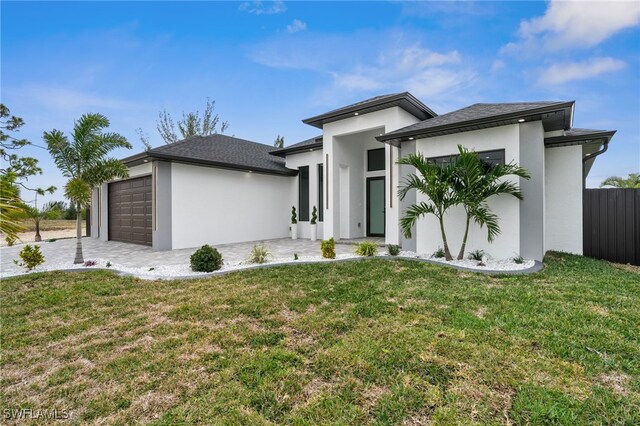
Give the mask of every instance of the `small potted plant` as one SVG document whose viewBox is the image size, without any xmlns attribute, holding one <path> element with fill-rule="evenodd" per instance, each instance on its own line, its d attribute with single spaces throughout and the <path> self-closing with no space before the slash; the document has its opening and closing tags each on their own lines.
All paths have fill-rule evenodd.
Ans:
<svg viewBox="0 0 640 426">
<path fill-rule="evenodd" d="M 311 241 L 316 241 L 317 237 L 317 210 L 316 206 L 313 206 L 311 219 L 310 221 L 310 225 L 311 235 L 310 237 Z"/>
<path fill-rule="evenodd" d="M 292 239 L 297 239 L 297 215 L 295 206 L 292 206 L 291 217 L 291 231 Z"/>
</svg>

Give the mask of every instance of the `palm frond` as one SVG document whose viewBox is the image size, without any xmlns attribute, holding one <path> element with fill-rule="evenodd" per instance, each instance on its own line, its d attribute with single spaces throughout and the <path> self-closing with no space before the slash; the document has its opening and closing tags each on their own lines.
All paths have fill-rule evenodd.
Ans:
<svg viewBox="0 0 640 426">
<path fill-rule="evenodd" d="M 429 204 L 424 202 L 422 202 L 409 206 L 404 215 L 400 220 L 400 226 L 406 238 L 411 238 L 412 234 L 412 229 L 418 219 L 428 214 L 433 214 L 437 215 L 438 213 L 436 208 L 433 204 Z"/>
</svg>

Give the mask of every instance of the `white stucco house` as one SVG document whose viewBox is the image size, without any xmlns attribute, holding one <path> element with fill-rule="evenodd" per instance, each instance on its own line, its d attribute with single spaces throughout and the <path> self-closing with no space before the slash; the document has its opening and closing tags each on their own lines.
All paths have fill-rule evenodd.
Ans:
<svg viewBox="0 0 640 426">
<path fill-rule="evenodd" d="M 582 254 L 582 202 L 584 181 L 597 155 L 605 150 L 615 132 L 572 128 L 575 102 L 542 102 L 479 104 L 439 115 L 408 92 L 377 97 L 302 120 L 322 132 L 318 136 L 280 149 L 258 143 L 218 134 L 206 137 L 193 137 L 177 143 L 163 146 L 123 159 L 130 172 L 130 179 L 108 183 L 94 190 L 91 213 L 91 235 L 96 238 L 151 245 L 156 251 L 287 237 L 290 233 L 290 213 L 292 205 L 297 207 L 299 238 L 310 238 L 309 222 L 313 205 L 319 209 L 318 233 L 321 238 L 351 239 L 369 236 L 384 237 L 385 243 L 402 245 L 403 249 L 424 253 L 432 252 L 442 244 L 436 219 L 428 216 L 418 222 L 411 239 L 404 238 L 400 230 L 399 220 L 407 206 L 421 199 L 422 194 L 411 194 L 401 202 L 396 190 L 404 175 L 413 172 L 406 166 L 399 166 L 395 161 L 410 153 L 420 153 L 435 160 L 456 154 L 458 143 L 476 151 L 487 162 L 516 162 L 530 171 L 532 179 L 519 181 L 524 197 L 522 201 L 509 197 L 494 197 L 489 204 L 500 219 L 501 233 L 491 244 L 487 242 L 486 230 L 472 225 L 467 246 L 469 250 L 482 249 L 493 257 L 506 258 L 519 254 L 526 258 L 540 260 L 548 249 Z M 461 208 L 452 210 L 444 221 L 453 250 L 457 250 L 462 239 L 463 213 Z"/>
</svg>

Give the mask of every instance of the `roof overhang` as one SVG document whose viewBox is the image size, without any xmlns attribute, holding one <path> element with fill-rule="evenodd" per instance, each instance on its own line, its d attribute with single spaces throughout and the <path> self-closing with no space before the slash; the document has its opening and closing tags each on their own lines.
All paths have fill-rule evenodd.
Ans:
<svg viewBox="0 0 640 426">
<path fill-rule="evenodd" d="M 121 160 L 128 168 L 158 160 L 178 163 L 212 167 L 233 170 L 259 173 L 264 174 L 286 176 L 297 176 L 298 170 L 288 169 L 281 171 L 274 170 L 235 164 L 183 157 L 158 153 L 143 152 L 139 154 L 125 158 Z"/>
<path fill-rule="evenodd" d="M 312 144 L 308 144 L 301 146 L 295 146 L 287 148 L 283 148 L 268 152 L 272 155 L 283 157 L 287 155 L 306 152 L 318 150 L 323 148 L 322 137 L 315 139 L 320 141 Z"/>
<path fill-rule="evenodd" d="M 585 144 L 592 143 L 601 143 L 599 144 L 609 143 L 609 142 L 617 131 L 596 131 L 588 133 L 583 133 L 574 135 L 570 134 L 546 138 L 544 140 L 545 147 L 549 148 L 554 147 L 559 147 Z"/>
<path fill-rule="evenodd" d="M 352 117 L 357 115 L 361 115 L 398 106 L 413 115 L 418 119 L 423 120 L 437 116 L 437 114 L 408 92 L 404 92 L 391 96 L 387 96 L 381 99 L 377 99 L 332 111 L 327 113 L 301 120 L 306 124 L 322 129 L 324 124 Z"/>
<path fill-rule="evenodd" d="M 431 127 L 429 128 L 409 130 L 405 132 L 394 132 L 376 137 L 377 140 L 398 147 L 404 142 L 420 139 L 445 135 L 489 128 L 534 121 L 542 120 L 545 131 L 560 130 L 565 130 L 570 128 L 573 120 L 573 109 L 575 102 L 570 101 L 532 109 L 528 110 L 498 115 L 494 116 Z"/>
</svg>

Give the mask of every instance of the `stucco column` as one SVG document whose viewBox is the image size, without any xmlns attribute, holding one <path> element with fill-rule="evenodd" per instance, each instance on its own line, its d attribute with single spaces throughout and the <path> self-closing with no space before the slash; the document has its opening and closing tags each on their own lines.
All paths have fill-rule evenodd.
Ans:
<svg viewBox="0 0 640 426">
<path fill-rule="evenodd" d="M 99 207 L 100 209 L 99 238 L 102 241 L 108 241 L 108 182 L 101 185 L 99 193 L 100 200 Z"/>
<path fill-rule="evenodd" d="M 412 232 L 412 238 L 406 238 L 399 225 L 399 220 L 410 205 L 415 204 L 417 198 L 415 189 L 408 192 L 405 198 L 399 202 L 398 221 L 396 225 L 399 235 L 399 240 L 403 250 L 408 251 L 417 251 L 417 232 L 418 222 Z M 403 143 L 398 151 L 399 156 L 402 157 L 416 153 L 416 141 L 408 141 Z M 407 176 L 416 171 L 410 166 L 406 165 L 398 166 L 399 182 L 401 182 Z"/>
<path fill-rule="evenodd" d="M 172 202 L 171 163 L 164 161 L 153 161 L 152 166 L 152 246 L 153 251 L 172 250 Z"/>
</svg>

